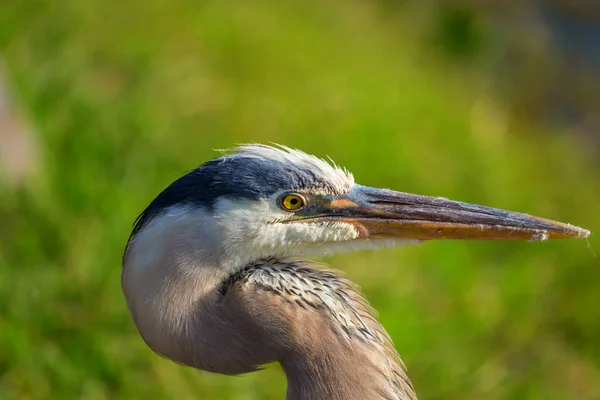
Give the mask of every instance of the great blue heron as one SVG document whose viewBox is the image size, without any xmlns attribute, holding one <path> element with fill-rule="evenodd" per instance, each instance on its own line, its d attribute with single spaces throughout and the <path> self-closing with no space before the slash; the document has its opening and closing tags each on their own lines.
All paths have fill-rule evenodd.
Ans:
<svg viewBox="0 0 600 400">
<path fill-rule="evenodd" d="M 288 379 L 287 399 L 329 400 L 334 399 L 416 399 L 415 393 L 389 337 L 365 299 L 349 280 L 298 257 L 437 239 L 497 239 L 538 240 L 589 236 L 588 231 L 570 225 L 512 212 L 438 198 L 372 188 L 355 184 L 351 173 L 321 159 L 293 149 L 260 145 L 245 145 L 229 154 L 206 163 L 174 182 L 155 198 L 136 221 L 124 255 L 122 285 L 129 308 L 139 332 L 150 348 L 171 360 L 202 370 L 233 375 L 252 371 L 269 362 L 279 362 Z"/>
</svg>

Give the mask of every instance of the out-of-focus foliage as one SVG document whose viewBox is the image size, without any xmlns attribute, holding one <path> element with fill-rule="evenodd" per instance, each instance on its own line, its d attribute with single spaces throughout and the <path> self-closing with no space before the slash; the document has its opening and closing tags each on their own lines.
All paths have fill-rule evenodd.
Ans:
<svg viewBox="0 0 600 400">
<path fill-rule="evenodd" d="M 188 170 L 217 154 L 212 150 L 243 142 L 278 142 L 333 159 L 351 170 L 360 183 L 496 206 L 567 221 L 594 230 L 600 229 L 600 174 L 587 145 L 576 136 L 553 130 L 533 129 L 500 106 L 489 88 L 489 64 L 497 45 L 491 26 L 463 10 L 436 17 L 410 2 L 328 1 L 159 1 L 3 0 L 0 4 L 0 51 L 7 64 L 15 100 L 37 133 L 38 150 L 35 171 L 19 186 L 4 179 L 0 185 L 0 399 L 282 399 L 286 383 L 278 367 L 236 378 L 195 372 L 156 356 L 142 342 L 130 320 L 120 288 L 121 254 L 133 219 L 164 186 Z M 422 399 L 600 399 L 600 267 L 584 240 L 533 243 L 432 242 L 416 247 L 336 256 L 326 261 L 361 284 L 394 340 Z M 435 43 L 475 62 L 459 67 L 441 53 Z"/>
<path fill-rule="evenodd" d="M 595 148 L 596 156 L 600 156 L 600 51 L 600 8 L 596 0 L 569 1 L 565 0 L 456 0 L 432 1 L 406 0 L 405 4 L 412 6 L 422 16 L 417 21 L 417 28 L 441 54 L 445 55 L 488 76 L 487 85 L 493 89 L 513 119 L 533 123 L 541 123 L 563 129 L 569 129 Z M 379 0 L 388 7 L 398 3 Z"/>
</svg>

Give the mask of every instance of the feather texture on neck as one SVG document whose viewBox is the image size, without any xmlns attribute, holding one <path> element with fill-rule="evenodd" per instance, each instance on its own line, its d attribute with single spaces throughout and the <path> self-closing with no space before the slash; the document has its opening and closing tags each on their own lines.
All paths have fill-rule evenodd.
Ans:
<svg viewBox="0 0 600 400">
<path fill-rule="evenodd" d="M 287 348 L 277 361 L 281 363 L 288 378 L 288 399 L 395 399 L 402 400 L 417 399 L 413 388 L 407 377 L 403 365 L 386 332 L 376 318 L 373 310 L 352 282 L 316 264 L 303 261 L 266 259 L 248 266 L 225 281 L 219 291 L 223 299 L 229 295 L 249 305 L 246 310 L 254 320 L 262 320 L 265 328 L 277 340 L 283 340 Z"/>
<path fill-rule="evenodd" d="M 169 210 L 148 223 L 132 240 L 124 256 L 123 286 L 129 307 L 141 335 L 153 350 L 175 361 L 198 369 L 226 374 L 237 374 L 254 371 L 269 362 L 280 362 L 288 377 L 288 399 L 415 399 L 414 391 L 387 334 L 376 318 L 372 309 L 353 283 L 313 263 L 282 258 L 268 258 L 252 262 L 239 269 L 221 258 L 228 253 L 215 251 L 219 245 L 217 237 L 205 233 L 218 231 L 220 225 L 200 211 L 179 208 Z M 199 237 L 215 239 L 203 242 L 198 241 Z"/>
</svg>

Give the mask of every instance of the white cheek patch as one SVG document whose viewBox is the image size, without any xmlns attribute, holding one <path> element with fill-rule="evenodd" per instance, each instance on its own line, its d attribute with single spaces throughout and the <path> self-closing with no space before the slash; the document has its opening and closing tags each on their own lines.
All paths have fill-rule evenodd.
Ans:
<svg viewBox="0 0 600 400">
<path fill-rule="evenodd" d="M 262 258 L 308 255 L 319 256 L 337 253 L 421 243 L 416 240 L 394 239 L 359 239 L 359 232 L 354 225 L 340 221 L 307 223 L 289 221 L 294 215 L 280 209 L 273 201 L 265 200 L 233 199 L 221 199 L 215 204 L 214 213 L 216 222 L 219 227 L 221 244 L 227 260 L 234 266 L 244 265 Z"/>
<path fill-rule="evenodd" d="M 295 222 L 286 224 L 279 223 L 273 224 L 265 228 L 257 239 L 257 245 L 262 245 L 264 249 L 269 249 L 273 255 L 280 255 L 284 256 L 309 253 L 314 254 L 311 250 L 317 247 L 328 244 L 348 242 L 358 238 L 360 234 L 353 225 L 344 222 L 324 223 L 320 224 L 316 223 L 308 223 Z"/>
<path fill-rule="evenodd" d="M 410 245 L 417 245 L 423 242 L 419 240 L 401 239 L 355 239 L 353 240 L 339 242 L 323 243 L 317 244 L 303 248 L 292 249 L 289 255 L 294 256 L 308 255 L 311 256 L 320 256 L 337 254 L 363 250 L 374 250 L 384 248 L 400 247 Z"/>
<path fill-rule="evenodd" d="M 215 218 L 221 229 L 223 247 L 229 258 L 236 262 L 243 263 L 270 256 L 283 256 L 294 254 L 306 253 L 307 249 L 325 243 L 338 243 L 352 241 L 359 238 L 359 232 L 353 225 L 340 221 L 320 223 L 286 222 L 294 215 L 280 209 L 274 202 L 268 200 L 228 199 L 220 199 L 215 205 Z"/>
</svg>

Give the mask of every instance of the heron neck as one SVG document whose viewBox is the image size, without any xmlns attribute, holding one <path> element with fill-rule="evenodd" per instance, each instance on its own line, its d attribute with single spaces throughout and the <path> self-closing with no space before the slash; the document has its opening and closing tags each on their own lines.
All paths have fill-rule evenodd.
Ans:
<svg viewBox="0 0 600 400">
<path fill-rule="evenodd" d="M 277 358 L 285 372 L 288 380 L 287 400 L 385 399 L 412 400 L 416 397 L 399 358 L 386 332 L 374 316 L 371 308 L 353 283 L 329 271 L 312 267 L 311 262 L 269 259 L 248 267 L 232 280 L 246 283 L 242 286 L 233 286 L 226 296 L 235 304 L 242 303 L 253 321 L 258 321 L 264 337 L 280 344 Z"/>
<path fill-rule="evenodd" d="M 402 400 L 415 399 L 413 391 L 404 392 L 393 383 L 382 369 L 372 363 L 373 358 L 369 359 L 369 355 L 374 356 L 373 350 L 366 347 L 360 348 L 351 348 L 334 339 L 326 332 L 322 332 L 318 336 L 323 339 L 310 345 L 306 343 L 306 347 L 287 356 L 281 363 L 288 381 L 287 395 L 286 400 L 303 400 L 390 399 L 397 399 Z"/>
</svg>

